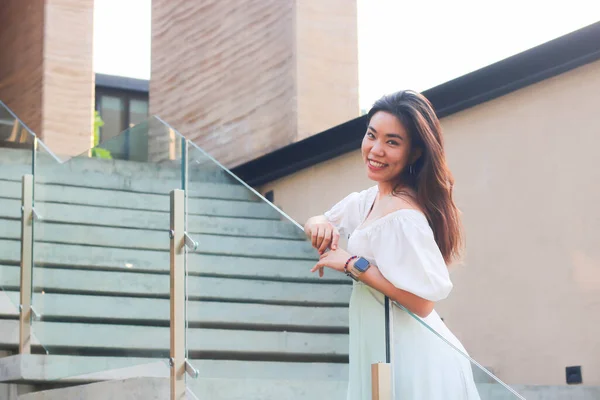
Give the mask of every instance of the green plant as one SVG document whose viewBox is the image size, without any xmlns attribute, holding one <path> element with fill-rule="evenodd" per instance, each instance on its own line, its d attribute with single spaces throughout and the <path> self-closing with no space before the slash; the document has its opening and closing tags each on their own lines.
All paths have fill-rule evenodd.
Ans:
<svg viewBox="0 0 600 400">
<path fill-rule="evenodd" d="M 104 159 L 112 159 L 111 151 L 101 148 L 97 147 L 99 143 L 100 137 L 100 129 L 104 124 L 104 123 L 98 111 L 95 111 L 94 122 L 94 136 L 93 147 L 91 151 L 91 156 L 94 157 Z"/>
</svg>

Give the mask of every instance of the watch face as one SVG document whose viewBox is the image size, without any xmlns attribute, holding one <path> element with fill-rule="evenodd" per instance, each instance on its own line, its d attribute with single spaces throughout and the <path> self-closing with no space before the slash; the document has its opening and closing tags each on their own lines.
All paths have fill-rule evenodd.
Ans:
<svg viewBox="0 0 600 400">
<path fill-rule="evenodd" d="M 357 259 L 354 265 L 354 269 L 355 267 L 358 271 L 363 272 L 367 269 L 370 263 L 369 262 L 369 261 L 364 258 L 361 257 Z"/>
</svg>

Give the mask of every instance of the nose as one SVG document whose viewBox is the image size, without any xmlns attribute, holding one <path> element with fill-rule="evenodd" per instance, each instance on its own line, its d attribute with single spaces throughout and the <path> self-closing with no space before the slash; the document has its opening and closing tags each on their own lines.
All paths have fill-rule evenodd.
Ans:
<svg viewBox="0 0 600 400">
<path fill-rule="evenodd" d="M 384 154 L 383 146 L 377 141 L 373 144 L 373 145 L 370 150 L 370 153 L 379 156 L 383 156 Z"/>
</svg>

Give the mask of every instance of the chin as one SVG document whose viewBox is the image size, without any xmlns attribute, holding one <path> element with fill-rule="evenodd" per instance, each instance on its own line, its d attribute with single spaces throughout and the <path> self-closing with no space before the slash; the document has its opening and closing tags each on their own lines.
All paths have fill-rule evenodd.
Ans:
<svg viewBox="0 0 600 400">
<path fill-rule="evenodd" d="M 367 175 L 368 179 L 373 180 L 371 181 L 379 182 L 384 180 L 381 175 L 373 172 L 367 167 Z"/>
</svg>

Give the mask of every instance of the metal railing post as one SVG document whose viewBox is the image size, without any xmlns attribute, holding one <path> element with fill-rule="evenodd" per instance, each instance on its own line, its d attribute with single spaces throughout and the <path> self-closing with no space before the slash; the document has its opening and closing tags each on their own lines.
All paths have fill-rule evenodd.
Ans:
<svg viewBox="0 0 600 400">
<path fill-rule="evenodd" d="M 20 280 L 20 297 L 19 308 L 20 312 L 19 323 L 19 354 L 31 354 L 31 334 L 32 308 L 31 304 L 32 286 L 32 266 L 33 222 L 34 218 L 33 201 L 33 175 L 29 174 L 22 177 L 21 218 L 21 257 Z"/>
<path fill-rule="evenodd" d="M 186 392 L 185 374 L 186 370 L 185 347 L 185 244 L 186 237 L 185 228 L 185 192 L 178 189 L 170 192 L 170 318 L 170 356 L 171 372 L 170 376 L 171 400 L 181 400 L 185 398 Z"/>
</svg>

